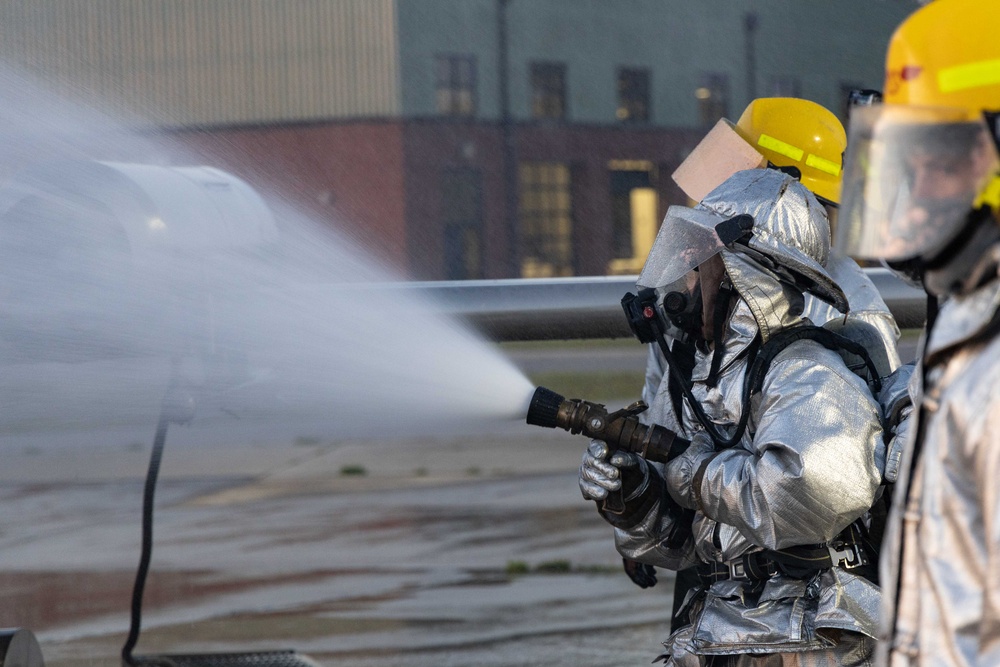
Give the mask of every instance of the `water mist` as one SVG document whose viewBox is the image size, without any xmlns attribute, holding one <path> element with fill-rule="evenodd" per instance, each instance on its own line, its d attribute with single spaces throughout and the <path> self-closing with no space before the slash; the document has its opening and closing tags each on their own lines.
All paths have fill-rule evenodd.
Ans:
<svg viewBox="0 0 1000 667">
<path fill-rule="evenodd" d="M 164 396 L 171 385 L 190 397 L 194 409 L 187 440 L 312 437 L 321 439 L 402 437 L 443 433 L 483 433 L 523 421 L 533 387 L 501 353 L 416 290 L 399 287 L 395 273 L 366 256 L 354 242 L 273 198 L 244 210 L 228 210 L 226 197 L 214 198 L 219 208 L 195 207 L 180 182 L 201 177 L 161 163 L 177 148 L 133 134 L 97 113 L 54 98 L 18 75 L 7 73 L 0 86 L 20 91 L 0 115 L 15 151 L 3 164 L 10 177 L 0 190 L 0 287 L 6 306 L 0 322 L 0 403 L 0 437 L 38 437 L 67 443 L 118 442 L 152 430 Z M 236 191 L 248 186 L 237 179 L 216 174 L 218 182 L 195 184 L 210 191 L 221 183 Z M 130 174 L 108 176 L 108 170 Z"/>
</svg>

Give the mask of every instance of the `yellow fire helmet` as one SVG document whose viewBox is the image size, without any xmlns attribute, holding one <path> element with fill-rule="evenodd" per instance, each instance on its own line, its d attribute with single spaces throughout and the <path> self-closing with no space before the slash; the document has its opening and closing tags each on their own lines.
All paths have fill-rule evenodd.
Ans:
<svg viewBox="0 0 1000 667">
<path fill-rule="evenodd" d="M 996 112 L 1000 112 L 1000 13 L 1000 3 L 995 0 L 937 0 L 918 9 L 897 28 L 887 50 L 884 104 L 851 109 L 849 147 L 845 161 L 843 202 L 835 239 L 836 248 L 851 256 L 899 263 L 917 260 L 925 264 L 954 252 L 955 243 L 970 237 L 974 210 L 997 217 L 1000 206 L 1000 186 Z"/>
<path fill-rule="evenodd" d="M 847 142 L 845 130 L 836 116 L 831 111 L 816 103 L 802 98 L 757 98 L 745 109 L 736 125 L 737 132 L 776 167 L 797 169 L 801 183 L 825 203 L 839 204 L 840 198 L 842 161 Z"/>
<path fill-rule="evenodd" d="M 970 120 L 978 118 L 983 110 L 1000 111 L 1000 42 L 997 37 L 1000 26 L 1000 5 L 994 0 L 937 0 L 916 11 L 898 27 L 891 39 L 886 58 L 886 76 L 883 94 L 885 104 L 958 108 L 968 110 Z"/>
</svg>

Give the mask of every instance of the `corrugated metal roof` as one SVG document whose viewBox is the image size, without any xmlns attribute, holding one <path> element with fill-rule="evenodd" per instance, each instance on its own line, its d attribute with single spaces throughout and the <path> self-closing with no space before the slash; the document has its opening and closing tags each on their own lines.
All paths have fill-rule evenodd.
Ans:
<svg viewBox="0 0 1000 667">
<path fill-rule="evenodd" d="M 0 0 L 0 57 L 44 79 L 58 91 L 96 99 L 115 110 L 134 112 L 165 125 L 204 125 L 306 120 L 360 116 L 391 116 L 399 114 L 398 68 L 395 0 Z"/>
</svg>

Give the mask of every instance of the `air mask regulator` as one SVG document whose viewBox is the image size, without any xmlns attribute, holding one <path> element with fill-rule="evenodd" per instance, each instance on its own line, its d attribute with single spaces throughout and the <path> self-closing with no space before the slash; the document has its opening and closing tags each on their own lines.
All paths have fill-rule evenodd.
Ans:
<svg viewBox="0 0 1000 667">
<path fill-rule="evenodd" d="M 690 332 L 701 328 L 702 302 L 700 291 L 691 294 L 675 291 L 665 294 L 658 304 L 656 291 L 652 288 L 643 288 L 638 290 L 638 294 L 627 293 L 620 302 L 634 336 L 642 343 L 661 343 L 664 334 L 676 338 L 680 338 Z M 754 222 L 753 217 L 747 214 L 742 214 L 721 222 L 715 226 L 715 231 L 720 243 L 724 246 L 730 246 L 735 243 L 744 242 L 751 235 Z"/>
<path fill-rule="evenodd" d="M 657 328 L 654 324 L 657 316 L 656 307 L 656 291 L 651 288 L 639 289 L 638 294 L 628 293 L 622 298 L 621 303 L 631 330 L 637 339 L 642 343 L 655 343 L 658 337 Z"/>
<path fill-rule="evenodd" d="M 688 381 L 680 375 L 665 336 L 674 336 L 673 326 L 682 331 L 690 330 L 690 317 L 701 317 L 702 303 L 700 299 L 680 292 L 668 292 L 659 303 L 656 290 L 652 288 L 641 288 L 637 294 L 628 293 L 620 300 L 623 310 L 632 332 L 641 343 L 656 343 L 667 361 L 668 371 L 674 376 L 695 416 L 715 443 L 718 448 L 729 447 L 736 443 L 742 435 L 742 428 L 732 435 L 723 434 L 708 417 L 700 404 L 693 395 Z M 736 243 L 745 243 L 752 233 L 754 221 L 751 215 L 741 214 L 715 225 L 715 230 L 719 240 L 725 247 Z"/>
</svg>

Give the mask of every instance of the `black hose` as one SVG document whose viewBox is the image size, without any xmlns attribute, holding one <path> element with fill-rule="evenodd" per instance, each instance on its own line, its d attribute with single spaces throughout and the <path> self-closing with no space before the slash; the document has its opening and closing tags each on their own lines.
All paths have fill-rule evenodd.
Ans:
<svg viewBox="0 0 1000 667">
<path fill-rule="evenodd" d="M 167 428 L 170 422 L 168 411 L 164 409 L 157 425 L 144 488 L 142 514 L 142 540 L 140 560 L 133 588 L 131 604 L 131 620 L 129 633 L 121 652 L 122 661 L 126 665 L 135 665 L 132 652 L 136 645 L 140 634 L 143 593 L 152 555 L 154 494 L 164 447 Z"/>
<path fill-rule="evenodd" d="M 654 320 L 651 323 L 656 334 L 655 338 L 667 363 L 667 370 L 671 373 L 697 419 L 716 445 L 716 449 L 726 449 L 739 442 L 745 430 L 749 411 L 744 407 L 740 422 L 735 433 L 728 437 L 720 431 L 716 424 L 709 419 L 700 403 L 693 395 L 690 383 L 685 380 L 677 363 L 672 354 L 666 341 L 666 335 L 659 323 Z"/>
</svg>

